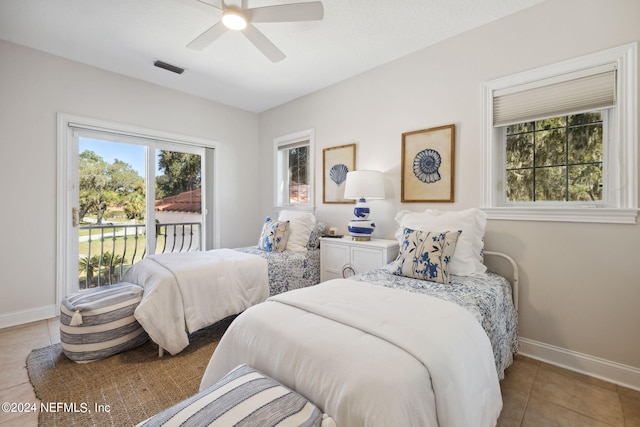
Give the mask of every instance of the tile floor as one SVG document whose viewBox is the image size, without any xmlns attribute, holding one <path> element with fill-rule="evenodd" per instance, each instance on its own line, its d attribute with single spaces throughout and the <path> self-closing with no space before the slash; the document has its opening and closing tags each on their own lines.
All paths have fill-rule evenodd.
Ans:
<svg viewBox="0 0 640 427">
<path fill-rule="evenodd" d="M 517 356 L 513 365 L 507 370 L 505 378 L 501 383 L 504 405 L 503 410 L 498 422 L 498 427 L 544 427 L 548 426 L 605 427 L 640 427 L 640 392 L 632 390 L 566 370 L 522 356 Z M 0 402 L 37 402 L 26 371 L 25 360 L 31 350 L 59 342 L 58 319 L 52 319 L 0 330 Z M 18 414 L 0 412 L 0 427 L 11 426 L 26 427 L 37 426 L 37 413 Z"/>
</svg>

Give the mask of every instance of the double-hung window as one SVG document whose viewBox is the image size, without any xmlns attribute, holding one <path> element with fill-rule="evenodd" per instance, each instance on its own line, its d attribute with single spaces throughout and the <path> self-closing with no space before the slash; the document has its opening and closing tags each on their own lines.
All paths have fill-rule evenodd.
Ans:
<svg viewBox="0 0 640 427">
<path fill-rule="evenodd" d="M 490 218 L 590 222 L 635 223 L 637 212 L 637 47 L 636 43 L 488 82 L 484 86 L 484 206 Z"/>
<path fill-rule="evenodd" d="M 312 209 L 314 205 L 313 160 L 314 130 L 310 129 L 293 134 L 283 136 L 274 139 L 275 163 L 274 167 L 275 171 L 274 175 L 275 179 L 274 187 L 275 191 L 274 197 L 276 207 L 281 208 L 286 207 L 304 209 Z"/>
</svg>

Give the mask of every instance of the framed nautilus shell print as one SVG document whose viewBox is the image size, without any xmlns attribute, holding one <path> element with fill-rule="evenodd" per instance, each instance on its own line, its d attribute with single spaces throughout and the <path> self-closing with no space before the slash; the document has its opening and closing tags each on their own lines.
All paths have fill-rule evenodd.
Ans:
<svg viewBox="0 0 640 427">
<path fill-rule="evenodd" d="M 355 203 L 355 200 L 345 199 L 344 194 L 345 185 L 347 172 L 355 170 L 355 164 L 356 144 L 351 144 L 338 146 L 323 149 L 323 203 Z"/>
<path fill-rule="evenodd" d="M 401 202 L 454 202 L 454 160 L 455 124 L 443 126 L 410 132 L 402 133 Z"/>
</svg>

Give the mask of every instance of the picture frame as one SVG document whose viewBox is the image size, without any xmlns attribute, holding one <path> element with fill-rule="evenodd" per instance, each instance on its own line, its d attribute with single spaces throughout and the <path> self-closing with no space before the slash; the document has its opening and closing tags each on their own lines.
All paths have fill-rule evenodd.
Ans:
<svg viewBox="0 0 640 427">
<path fill-rule="evenodd" d="M 354 204 L 355 200 L 344 199 L 344 192 L 347 172 L 355 170 L 356 164 L 355 160 L 356 156 L 356 143 L 342 145 L 323 149 L 323 203 L 332 204 Z"/>
<path fill-rule="evenodd" d="M 454 166 L 455 144 L 455 124 L 447 125 L 403 133 L 402 138 L 401 169 L 401 202 L 454 202 Z"/>
</svg>

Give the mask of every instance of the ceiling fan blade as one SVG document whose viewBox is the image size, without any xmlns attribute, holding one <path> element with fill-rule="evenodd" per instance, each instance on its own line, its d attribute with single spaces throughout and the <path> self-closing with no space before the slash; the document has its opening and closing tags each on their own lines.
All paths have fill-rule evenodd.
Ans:
<svg viewBox="0 0 640 427">
<path fill-rule="evenodd" d="M 196 50 L 202 50 L 207 47 L 216 40 L 223 34 L 227 31 L 227 27 L 220 22 L 219 22 L 205 31 L 186 46 L 189 48 Z"/>
<path fill-rule="evenodd" d="M 215 8 L 222 10 L 224 9 L 224 4 L 223 0 L 197 0 L 200 1 L 202 3 L 206 4 Z"/>
<path fill-rule="evenodd" d="M 314 2 L 267 6 L 248 9 L 249 21 L 253 23 L 288 22 L 306 21 L 319 20 L 323 19 L 324 13 L 324 9 L 321 1 L 314 1 Z"/>
<path fill-rule="evenodd" d="M 241 31 L 252 44 L 274 63 L 281 61 L 287 56 L 279 49 L 253 25 L 249 24 L 245 29 Z"/>
</svg>

